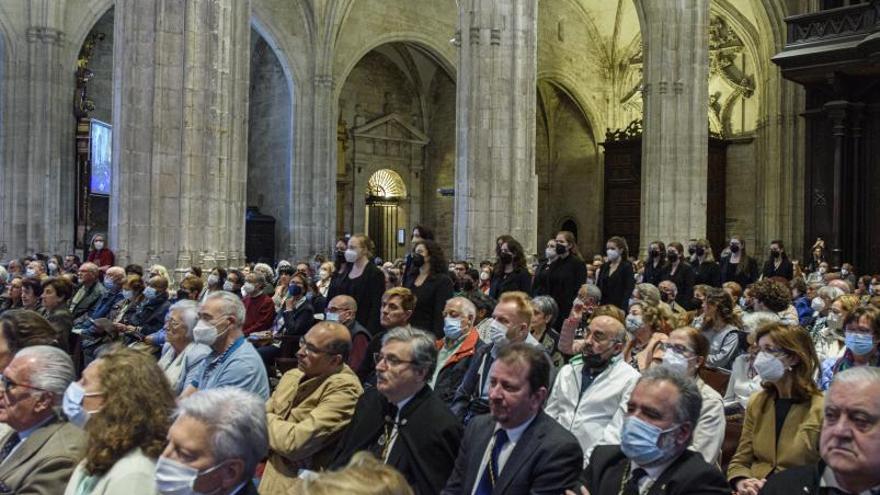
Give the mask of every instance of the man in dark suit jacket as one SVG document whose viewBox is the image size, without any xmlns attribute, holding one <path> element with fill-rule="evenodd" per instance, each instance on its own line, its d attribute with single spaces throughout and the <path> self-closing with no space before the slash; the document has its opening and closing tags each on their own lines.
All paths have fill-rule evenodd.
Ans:
<svg viewBox="0 0 880 495">
<path fill-rule="evenodd" d="M 880 407 L 880 368 L 869 366 L 848 368 L 835 376 L 825 399 L 825 415 L 821 432 L 819 449 L 822 459 L 816 464 L 787 469 L 768 478 L 760 493 L 770 495 L 807 494 L 880 494 Z"/>
<path fill-rule="evenodd" d="M 371 451 L 382 461 L 400 471 L 417 495 L 438 494 L 450 475 L 461 440 L 461 425 L 449 410 L 447 405 L 436 396 L 426 382 L 432 376 L 437 354 L 433 334 L 408 327 L 397 327 L 383 335 L 383 344 L 376 360 L 376 387 L 367 389 L 357 402 L 354 414 L 329 467 L 334 468 L 344 467 L 356 452 L 364 450 Z"/>
<path fill-rule="evenodd" d="M 542 411 L 541 407 L 547 395 L 551 365 L 546 353 L 532 345 L 517 343 L 504 346 L 500 351 L 490 370 L 489 406 L 490 414 L 475 417 L 469 424 L 451 476 L 442 495 L 500 495 L 539 494 L 556 495 L 574 486 L 582 464 L 582 451 L 575 437 Z"/>
<path fill-rule="evenodd" d="M 658 495 L 662 494 L 675 495 L 729 495 L 731 490 L 725 478 L 717 468 L 706 463 L 700 454 L 687 450 L 692 438 L 694 428 L 699 418 L 702 402 L 700 393 L 693 381 L 662 366 L 649 369 L 634 387 L 628 403 L 628 415 L 623 426 L 620 445 L 596 446 L 582 475 L 582 482 L 591 495 Z"/>
<path fill-rule="evenodd" d="M 54 409 L 59 407 L 66 388 L 75 378 L 72 360 L 63 350 L 48 346 L 32 346 L 19 351 L 4 371 L 2 385 L 6 393 L 0 394 L 0 420 L 8 425 L 12 430 L 0 437 L 0 494 L 29 494 L 52 495 L 63 492 L 76 466 L 85 452 L 86 438 L 82 430 L 60 419 Z"/>
</svg>

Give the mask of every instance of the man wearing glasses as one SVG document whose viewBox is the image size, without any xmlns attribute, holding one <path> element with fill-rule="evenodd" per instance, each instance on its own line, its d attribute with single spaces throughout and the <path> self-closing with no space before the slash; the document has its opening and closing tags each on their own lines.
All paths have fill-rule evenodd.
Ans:
<svg viewBox="0 0 880 495">
<path fill-rule="evenodd" d="M 295 481 L 301 469 L 318 470 L 327 467 L 340 434 L 349 423 L 354 412 L 356 403 L 363 391 L 357 376 L 345 363 L 351 348 L 351 337 L 346 327 L 336 322 L 320 322 L 312 327 L 299 341 L 297 368 L 285 373 L 267 404 L 267 422 L 270 452 L 259 490 L 263 494 L 285 494 L 293 492 Z"/>
<path fill-rule="evenodd" d="M 0 377 L 0 422 L 6 423 L 13 430 L 0 439 L 0 493 L 62 494 L 76 465 L 85 453 L 86 440 L 84 431 L 61 419 L 57 411 L 60 407 L 64 393 L 69 384 L 75 380 L 73 363 L 67 353 L 57 348 L 49 346 L 32 346 L 18 352 Z"/>
<path fill-rule="evenodd" d="M 588 461 L 594 447 L 599 444 L 618 444 L 629 396 L 640 375 L 632 366 L 619 357 L 625 342 L 626 331 L 624 325 L 610 316 L 597 316 L 590 323 L 584 337 L 584 343 L 581 355 L 573 359 L 560 370 L 547 402 L 545 412 L 573 434 L 578 439 L 584 454 L 584 462 Z"/>
<path fill-rule="evenodd" d="M 389 331 L 383 336 L 381 350 L 374 356 L 377 376 L 376 387 L 368 389 L 360 398 L 355 408 L 356 412 L 340 443 L 331 467 L 338 468 L 346 465 L 354 453 L 363 450 L 371 451 L 383 462 L 394 467 L 402 473 L 417 495 L 439 493 L 450 475 L 457 455 L 461 438 L 461 425 L 445 404 L 433 392 L 426 382 L 433 376 L 437 353 L 433 335 L 417 329 L 398 327 Z"/>
</svg>

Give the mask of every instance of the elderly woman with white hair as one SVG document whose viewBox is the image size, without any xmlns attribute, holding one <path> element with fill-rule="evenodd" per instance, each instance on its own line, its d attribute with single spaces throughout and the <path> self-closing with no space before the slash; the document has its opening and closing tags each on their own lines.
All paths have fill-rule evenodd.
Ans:
<svg viewBox="0 0 880 495">
<path fill-rule="evenodd" d="M 194 343 L 193 338 L 193 329 L 198 321 L 198 308 L 196 302 L 189 300 L 184 300 L 178 302 L 171 307 L 166 321 L 166 340 L 158 364 L 165 374 L 175 395 L 179 395 L 188 383 L 196 379 L 196 374 L 200 365 L 210 352 L 210 348 L 204 344 Z"/>
</svg>

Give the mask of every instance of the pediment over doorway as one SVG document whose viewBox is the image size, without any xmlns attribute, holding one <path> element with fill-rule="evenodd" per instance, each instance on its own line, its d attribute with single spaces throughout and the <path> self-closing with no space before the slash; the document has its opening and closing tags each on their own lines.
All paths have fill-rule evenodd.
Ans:
<svg viewBox="0 0 880 495">
<path fill-rule="evenodd" d="M 422 145 L 427 145 L 430 141 L 429 137 L 420 130 L 411 124 L 401 114 L 394 112 L 378 118 L 352 129 L 352 135 L 356 138 L 363 138 L 387 141 L 393 141 L 404 142 Z"/>
</svg>

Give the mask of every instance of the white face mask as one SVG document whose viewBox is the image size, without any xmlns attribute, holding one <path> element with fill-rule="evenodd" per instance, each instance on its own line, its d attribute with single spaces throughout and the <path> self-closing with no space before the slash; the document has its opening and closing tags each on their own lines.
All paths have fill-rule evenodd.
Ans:
<svg viewBox="0 0 880 495">
<path fill-rule="evenodd" d="M 228 292 L 232 292 L 234 289 L 234 285 L 232 282 L 228 281 L 226 281 L 223 286 L 223 290 Z"/>
<path fill-rule="evenodd" d="M 320 270 L 319 275 L 320 279 L 323 280 L 329 278 L 329 272 L 326 270 Z"/>
<path fill-rule="evenodd" d="M 255 287 L 254 284 L 248 282 L 243 285 L 241 290 L 242 294 L 242 295 L 246 297 L 251 295 L 255 291 Z"/>
<path fill-rule="evenodd" d="M 155 473 L 156 487 L 158 492 L 162 495 L 198 495 L 200 492 L 195 491 L 194 486 L 199 476 L 210 473 L 218 468 L 222 463 L 202 471 L 196 469 L 163 456 L 160 456 L 156 464 Z"/>
<path fill-rule="evenodd" d="M 484 271 L 480 273 L 480 280 L 483 281 L 488 281 L 490 277 L 489 272 Z"/>
<path fill-rule="evenodd" d="M 97 250 L 100 250 L 104 248 L 104 242 L 102 241 L 98 241 L 94 243 L 96 251 Z"/>
<path fill-rule="evenodd" d="M 811 302 L 811 309 L 816 312 L 820 312 L 824 310 L 825 309 L 825 305 L 824 301 L 820 296 L 819 298 L 818 296 L 813 298 Z"/>
<path fill-rule="evenodd" d="M 215 275 L 216 274 L 210 274 L 207 280 L 208 284 L 212 286 L 216 286 L 219 282 L 219 276 Z"/>
<path fill-rule="evenodd" d="M 834 313 L 830 313 L 827 318 L 828 327 L 834 330 L 841 330 L 843 321 L 841 315 Z"/>
<path fill-rule="evenodd" d="M 229 329 L 219 332 L 216 326 L 203 320 L 199 320 L 197 324 L 193 329 L 193 341 L 202 344 L 209 346 L 213 345 L 220 335 L 224 334 Z"/>
<path fill-rule="evenodd" d="M 612 262 L 617 260 L 619 257 L 619 251 L 616 249 L 607 249 L 606 253 L 608 260 Z"/>
<path fill-rule="evenodd" d="M 780 359 L 773 355 L 763 351 L 758 353 L 753 365 L 755 370 L 763 381 L 775 382 L 779 380 L 784 376 L 786 371 L 784 363 Z"/>
<path fill-rule="evenodd" d="M 356 250 L 352 249 L 347 249 L 344 254 L 345 258 L 345 260 L 349 263 L 353 263 L 357 260 L 358 256 L 358 252 Z"/>
<path fill-rule="evenodd" d="M 663 358 L 662 365 L 663 366 L 682 376 L 689 376 L 688 372 L 689 370 L 689 358 L 677 352 L 670 350 L 666 350 Z"/>
<path fill-rule="evenodd" d="M 506 345 L 509 341 L 507 337 L 508 328 L 497 320 L 493 319 L 490 325 L 489 332 L 489 339 L 495 344 L 495 348 L 497 349 L 504 345 Z"/>
<path fill-rule="evenodd" d="M 548 259 L 555 259 L 557 256 L 556 252 L 554 248 L 549 248 L 549 247 L 545 249 L 545 257 Z"/>
</svg>

